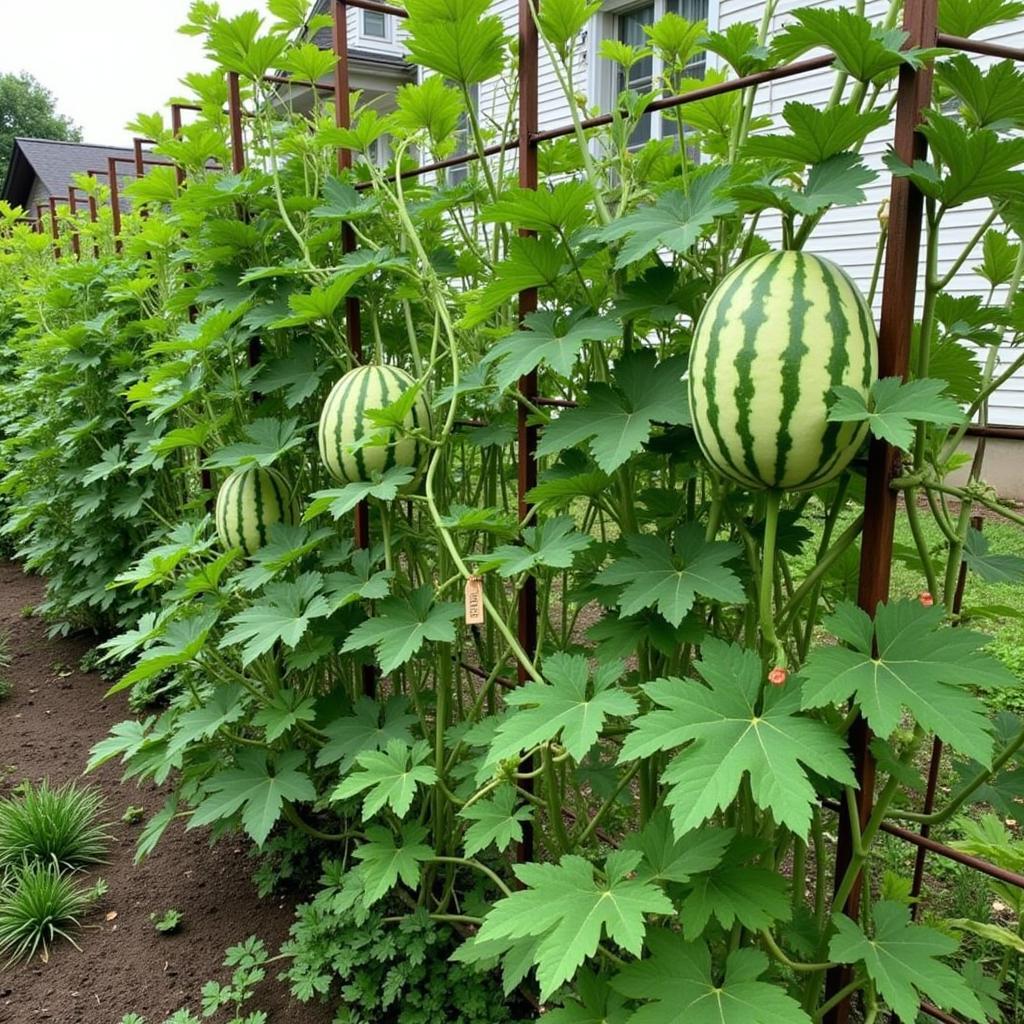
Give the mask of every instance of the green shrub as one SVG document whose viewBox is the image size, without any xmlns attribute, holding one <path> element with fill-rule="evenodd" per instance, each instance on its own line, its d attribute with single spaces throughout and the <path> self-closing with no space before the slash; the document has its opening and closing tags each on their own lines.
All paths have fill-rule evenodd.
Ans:
<svg viewBox="0 0 1024 1024">
<path fill-rule="evenodd" d="M 0 958 L 7 957 L 7 964 L 30 959 L 39 953 L 44 961 L 48 959 L 50 947 L 60 938 L 65 938 L 78 948 L 70 932 L 79 926 L 79 919 L 106 889 L 102 882 L 88 889 L 71 874 L 62 870 L 56 861 L 27 861 L 19 865 L 8 867 L 0 883 Z"/>
<path fill-rule="evenodd" d="M 52 859 L 64 866 L 75 867 L 104 861 L 110 838 L 105 825 L 98 820 L 103 806 L 102 798 L 95 790 L 70 782 L 54 789 L 46 780 L 37 786 L 27 785 L 20 795 L 0 801 L 0 864 L 18 864 L 26 860 L 48 861 Z"/>
</svg>

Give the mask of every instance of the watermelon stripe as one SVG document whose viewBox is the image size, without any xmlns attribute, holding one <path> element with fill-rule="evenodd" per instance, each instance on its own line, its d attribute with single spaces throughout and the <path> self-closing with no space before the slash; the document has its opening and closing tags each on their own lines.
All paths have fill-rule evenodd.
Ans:
<svg viewBox="0 0 1024 1024">
<path fill-rule="evenodd" d="M 371 381 L 371 367 L 366 367 L 363 374 L 355 411 L 355 435 L 352 440 L 360 440 L 365 436 L 367 425 L 365 417 L 365 411 L 367 407 L 367 397 Z M 363 447 L 358 447 L 353 453 L 356 466 L 356 473 L 352 474 L 351 479 L 368 480 L 369 476 L 366 466 Z"/>
<path fill-rule="evenodd" d="M 782 359 L 782 394 L 783 402 L 776 439 L 776 458 L 774 472 L 775 483 L 780 484 L 784 479 L 789 453 L 793 446 L 793 438 L 790 431 L 794 412 L 801 396 L 800 365 L 810 350 L 803 340 L 805 320 L 811 304 L 806 294 L 808 267 L 801 255 L 796 262 L 793 278 L 793 293 L 789 319 L 789 340 Z"/>
<path fill-rule="evenodd" d="M 723 281 L 720 292 L 715 293 L 702 314 L 696 331 L 699 336 L 710 315 L 715 321 L 706 328 L 707 342 L 707 352 L 702 382 L 707 411 L 706 418 L 717 442 L 716 456 L 720 455 L 722 459 L 711 459 L 718 469 L 726 475 L 746 479 L 745 474 L 731 456 L 721 429 L 715 368 L 720 350 L 720 342 L 732 301 L 740 291 L 747 278 L 753 276 L 763 262 L 763 257 L 755 257 Z M 697 408 L 700 400 L 696 395 L 691 373 L 691 408 Z M 691 353 L 691 360 L 698 348 L 695 340 Z M 710 449 L 702 445 L 706 454 Z"/>
<path fill-rule="evenodd" d="M 753 364 L 759 352 L 758 342 L 762 328 L 769 320 L 769 301 L 776 276 L 781 268 L 782 259 L 781 254 L 771 259 L 763 268 L 751 292 L 749 304 L 741 317 L 744 330 L 743 342 L 736 359 L 739 380 L 733 395 L 738 414 L 737 427 L 742 447 L 743 463 L 751 479 L 759 479 L 761 475 L 754 451 L 754 438 L 751 422 L 751 402 L 754 396 L 755 384 L 753 373 Z"/>
<path fill-rule="evenodd" d="M 380 391 L 380 402 L 382 408 L 390 405 L 393 401 L 397 401 L 401 394 L 399 389 L 393 398 L 388 384 L 394 381 L 394 377 L 383 368 L 377 367 L 378 380 Z M 394 430 L 389 430 L 388 435 L 388 445 L 386 449 L 383 470 L 385 472 L 392 468 L 397 462 L 397 452 L 398 436 Z"/>
</svg>

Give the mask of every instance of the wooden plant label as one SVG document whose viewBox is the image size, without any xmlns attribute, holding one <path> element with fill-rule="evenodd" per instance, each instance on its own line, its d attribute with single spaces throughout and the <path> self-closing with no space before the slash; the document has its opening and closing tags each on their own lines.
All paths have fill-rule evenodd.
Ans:
<svg viewBox="0 0 1024 1024">
<path fill-rule="evenodd" d="M 483 598 L 483 584 L 482 577 L 478 575 L 472 575 L 467 578 L 465 586 L 465 619 L 467 624 L 474 625 L 482 624 L 485 620 Z"/>
</svg>

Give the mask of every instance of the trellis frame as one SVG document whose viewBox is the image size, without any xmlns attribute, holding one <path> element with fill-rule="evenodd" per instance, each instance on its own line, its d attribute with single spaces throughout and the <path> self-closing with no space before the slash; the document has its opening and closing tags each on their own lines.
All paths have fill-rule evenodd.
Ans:
<svg viewBox="0 0 1024 1024">
<path fill-rule="evenodd" d="M 924 198 L 910 178 L 892 177 L 878 338 L 879 376 L 906 378 L 918 286 Z M 518 137 L 483 149 L 398 171 L 403 178 L 420 176 L 516 149 L 520 187 L 538 188 L 537 149 L 540 143 L 574 134 L 572 123 L 540 131 L 538 104 L 539 49 L 534 0 L 518 0 Z M 889 597 L 894 531 L 900 495 L 890 484 L 900 473 L 900 451 L 877 438 L 869 447 L 857 604 L 870 615 Z M 333 24 L 332 44 L 337 60 L 332 84 L 305 82 L 278 75 L 263 76 L 268 83 L 304 86 L 335 95 L 336 125 L 351 127 L 347 13 L 350 7 L 402 18 L 409 16 L 403 8 L 373 0 L 332 0 Z M 899 72 L 892 149 L 907 165 L 926 156 L 926 139 L 917 129 L 932 98 L 932 67 L 903 64 Z M 1024 62 L 1024 48 L 942 34 L 937 25 L 938 0 L 905 0 L 903 27 L 910 47 L 944 47 L 963 52 Z M 536 371 L 519 378 L 518 391 L 526 401 L 517 403 L 518 515 L 523 522 L 530 511 L 527 494 L 537 481 L 537 426 L 529 420 L 527 404 L 569 406 L 574 403 L 538 395 Z M 927 823 L 917 832 L 883 821 L 880 830 L 916 847 L 913 893 L 920 892 L 925 854 L 932 853 L 1024 890 L 1024 876 L 930 839 Z M 834 55 L 826 54 L 655 100 L 645 108 L 648 113 L 669 109 L 718 95 L 820 70 L 834 64 Z M 874 806 L 875 764 L 869 748 L 871 733 L 862 719 L 850 729 L 849 741 L 858 783 L 857 812 L 863 829 Z M 528 656 L 535 656 L 537 640 L 537 580 L 528 575 L 518 595 L 518 641 Z M 139 177 L 147 165 L 166 162 L 145 160 L 142 146 L 150 140 L 134 139 L 134 157 L 107 159 L 115 243 L 121 251 L 121 215 L 116 164 L 131 163 Z M 228 110 L 233 172 L 245 168 L 243 117 L 237 72 L 228 75 Z M 854 829 L 845 808 L 827 800 L 822 805 L 838 814 L 839 826 L 834 878 L 838 882 L 852 861 Z M 345 311 L 346 338 L 354 361 L 363 360 L 360 299 L 348 296 Z M 935 739 L 923 805 L 926 814 L 934 807 L 942 745 Z M 1024 440 L 1024 429 L 1000 424 L 969 429 L 981 441 L 988 436 Z M 356 508 L 354 528 L 356 545 L 363 548 L 370 545 L 368 508 L 364 501 Z M 848 1024 L 852 998 L 847 996 L 825 1015 L 824 1024 Z M 538 307 L 536 287 L 518 293 L 519 321 Z M 829 996 L 839 992 L 848 979 L 848 967 L 831 971 L 826 984 Z M 48 201 L 55 256 L 61 255 L 56 196 Z M 940 1022 L 963 1024 L 957 1018 L 924 1001 L 920 1011 Z M 842 908 L 853 919 L 859 914 L 860 878 Z M 584 131 L 612 124 L 613 114 L 607 113 L 581 121 Z M 341 241 L 344 253 L 355 251 L 357 241 L 350 225 L 343 224 Z M 354 155 L 350 149 L 337 149 L 338 170 L 351 169 Z M 172 129 L 181 131 L 181 109 L 199 109 L 190 104 L 172 104 Z M 364 666 L 363 689 L 374 694 L 377 682 L 372 667 Z M 525 858 L 533 854 L 530 835 L 519 853 Z M 525 670 L 518 666 L 518 683 L 525 681 Z M 514 680 L 497 680 L 502 686 L 516 685 Z M 481 671 L 463 663 L 463 668 L 476 674 Z"/>
</svg>

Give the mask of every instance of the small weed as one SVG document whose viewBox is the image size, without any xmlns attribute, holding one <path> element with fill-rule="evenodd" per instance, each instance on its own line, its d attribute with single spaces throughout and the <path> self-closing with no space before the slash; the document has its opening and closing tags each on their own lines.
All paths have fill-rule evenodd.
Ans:
<svg viewBox="0 0 1024 1024">
<path fill-rule="evenodd" d="M 127 824 L 136 824 L 142 821 L 145 815 L 145 808 L 141 806 L 129 805 L 122 816 L 121 821 Z"/>
<path fill-rule="evenodd" d="M 20 616 L 24 619 L 31 619 L 36 613 L 36 609 L 34 605 L 29 604 L 24 606 L 20 610 Z"/>
<path fill-rule="evenodd" d="M 50 947 L 60 938 L 65 938 L 78 948 L 69 932 L 79 925 L 79 918 L 102 894 L 99 884 L 88 890 L 62 869 L 55 860 L 30 862 L 7 868 L 0 884 L 0 957 L 7 957 L 7 964 L 30 960 L 38 953 L 44 962 L 48 959 Z"/>
<path fill-rule="evenodd" d="M 9 698 L 13 692 L 13 685 L 10 680 L 0 675 L 0 701 Z"/>
<path fill-rule="evenodd" d="M 162 934 L 173 934 L 179 930 L 184 915 L 178 909 L 168 909 L 161 915 L 155 912 L 150 914 L 150 919 L 155 929 Z"/>
<path fill-rule="evenodd" d="M 97 820 L 102 809 L 102 799 L 96 791 L 69 783 L 53 789 L 45 779 L 38 787 L 29 784 L 19 787 L 20 793 L 0 802 L 0 864 L 19 864 L 25 860 L 48 861 L 52 859 L 62 865 L 74 867 L 103 861 L 110 838 L 105 825 Z"/>
</svg>

